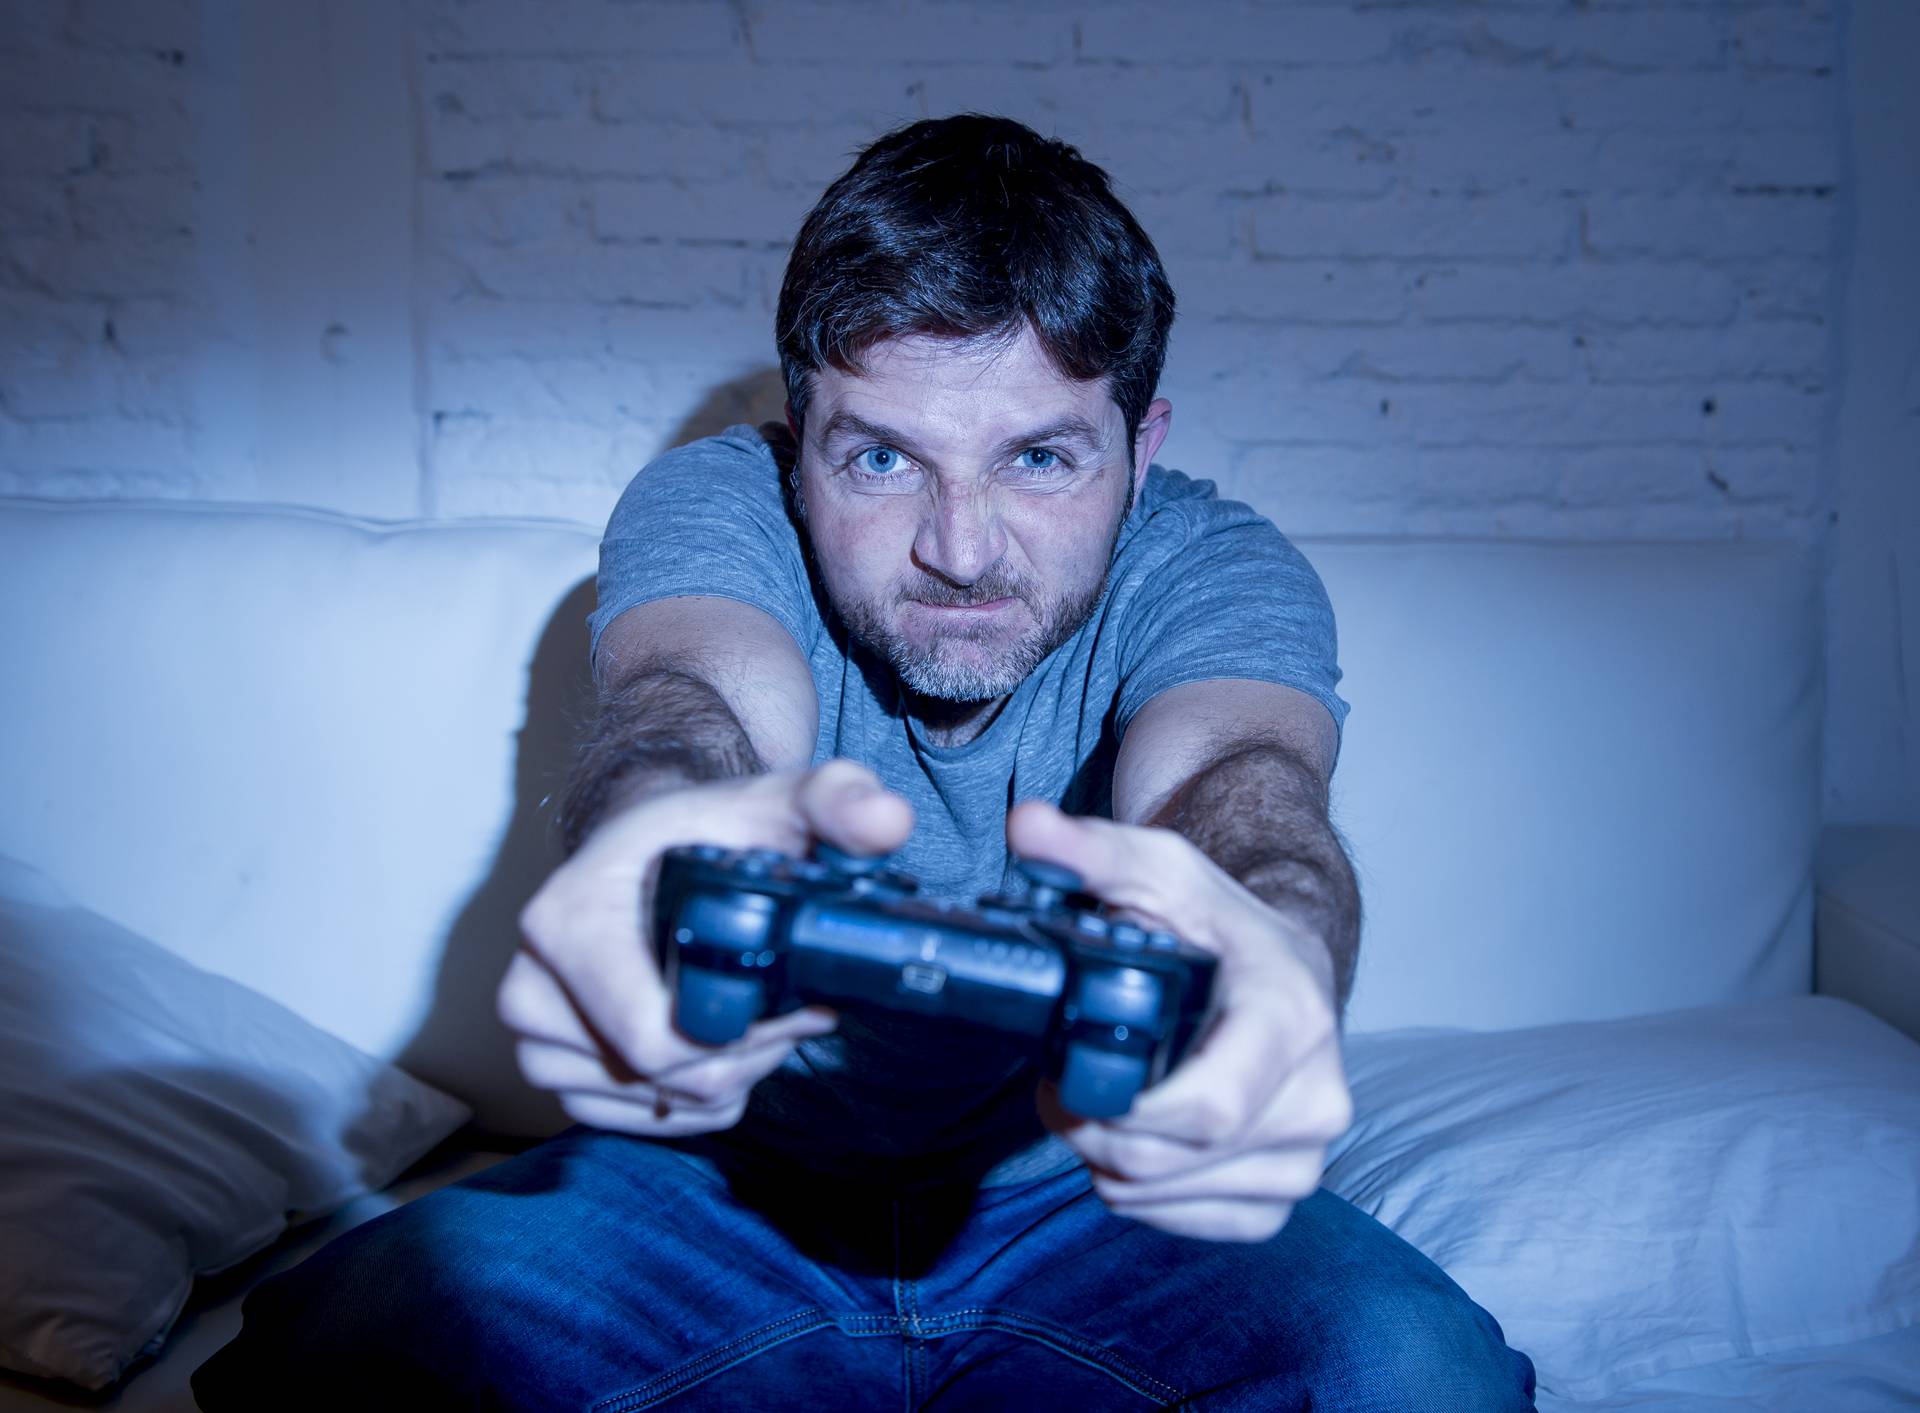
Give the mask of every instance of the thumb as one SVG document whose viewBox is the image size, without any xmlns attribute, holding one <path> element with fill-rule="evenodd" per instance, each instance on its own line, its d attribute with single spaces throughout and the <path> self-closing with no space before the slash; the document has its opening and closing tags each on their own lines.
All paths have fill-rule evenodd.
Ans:
<svg viewBox="0 0 1920 1413">
<path fill-rule="evenodd" d="M 886 789 L 875 772 L 851 760 L 833 759 L 802 774 L 797 781 L 794 804 L 806 829 L 814 837 L 855 854 L 889 853 L 905 842 L 914 827 L 914 810 L 905 797 Z"/>
</svg>

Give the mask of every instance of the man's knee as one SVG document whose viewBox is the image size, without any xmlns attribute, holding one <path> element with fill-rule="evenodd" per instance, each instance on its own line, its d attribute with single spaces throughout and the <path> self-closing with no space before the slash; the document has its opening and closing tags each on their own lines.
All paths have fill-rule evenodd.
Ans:
<svg viewBox="0 0 1920 1413">
<path fill-rule="evenodd" d="M 1337 1329 L 1329 1329 L 1317 1371 L 1314 1408 L 1443 1413 L 1490 1413 L 1532 1409 L 1535 1381 L 1531 1360 L 1508 1346 L 1498 1322 L 1450 1281 L 1443 1280 L 1374 1287 L 1353 1299 Z"/>
<path fill-rule="evenodd" d="M 1533 1408 L 1534 1370 L 1528 1357 L 1508 1346 L 1499 1324 L 1431 1260 L 1375 1220 L 1330 1193 L 1321 1192 L 1296 1208 L 1293 1222 L 1251 1264 L 1265 1266 L 1247 1277 L 1249 1290 L 1270 1286 L 1276 1299 L 1250 1299 L 1239 1332 L 1246 1374 L 1196 1401 L 1196 1407 L 1212 1410 L 1303 1409 L 1391 1413 L 1496 1413 Z"/>
</svg>

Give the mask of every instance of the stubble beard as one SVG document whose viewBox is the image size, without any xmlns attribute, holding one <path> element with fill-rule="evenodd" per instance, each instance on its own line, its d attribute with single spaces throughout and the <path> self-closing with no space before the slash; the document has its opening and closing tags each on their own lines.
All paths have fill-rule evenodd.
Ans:
<svg viewBox="0 0 1920 1413">
<path fill-rule="evenodd" d="M 888 612 L 870 599 L 835 605 L 853 636 L 889 664 L 907 688 L 923 696 L 953 702 L 989 701 L 1011 692 L 1053 651 L 1066 642 L 1089 620 L 1104 591 L 1107 575 L 1104 571 L 1097 582 L 1081 592 L 1038 601 L 1024 586 L 984 578 L 964 590 L 931 578 L 894 593 L 893 605 L 911 601 L 953 607 L 981 604 L 1005 597 L 1019 600 L 1033 618 L 1034 626 L 1007 645 L 993 662 L 982 665 L 963 646 L 989 642 L 1006 630 L 992 623 L 958 623 L 940 630 L 930 641 L 917 645 L 897 630 Z"/>
</svg>

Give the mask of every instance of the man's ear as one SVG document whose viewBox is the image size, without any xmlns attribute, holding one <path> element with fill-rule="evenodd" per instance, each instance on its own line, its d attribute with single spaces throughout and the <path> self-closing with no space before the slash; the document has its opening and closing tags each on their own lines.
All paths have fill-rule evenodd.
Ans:
<svg viewBox="0 0 1920 1413">
<path fill-rule="evenodd" d="M 1156 398 L 1150 404 L 1135 433 L 1134 440 L 1134 494 L 1137 498 L 1148 467 L 1170 431 L 1172 404 L 1165 398 Z"/>
</svg>

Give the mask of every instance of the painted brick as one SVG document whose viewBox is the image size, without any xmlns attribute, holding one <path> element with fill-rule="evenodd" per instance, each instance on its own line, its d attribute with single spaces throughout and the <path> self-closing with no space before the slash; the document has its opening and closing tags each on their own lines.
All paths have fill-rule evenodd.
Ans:
<svg viewBox="0 0 1920 1413">
<path fill-rule="evenodd" d="M 1630 328 L 1585 333 L 1581 360 L 1595 382 L 1742 381 L 1757 379 L 1787 379 L 1801 382 L 1818 381 L 1826 371 L 1827 335 L 1824 326 L 1808 321 L 1745 321 L 1719 329 Z"/>
<path fill-rule="evenodd" d="M 792 233 L 821 190 L 883 128 L 960 108 L 1013 114 L 1100 162 L 1162 251 L 1181 304 L 1162 389 L 1177 402 L 1178 447 L 1164 460 L 1240 488 L 1302 529 L 1388 534 L 1802 534 L 1820 515 L 1835 209 L 1846 201 L 1834 8 L 1822 0 L 1598 0 L 1582 5 L 1210 1 L 1207 18 L 1138 0 L 559 0 L 426 0 L 405 13 L 419 128 L 394 139 L 424 154 L 416 202 L 414 322 L 427 506 L 434 514 L 553 514 L 599 522 L 636 467 L 678 440 L 779 411 L 772 313 Z M 220 312 L 246 308 L 254 280 L 332 281 L 340 272 L 255 270 L 236 255 L 234 171 L 201 172 L 209 91 L 197 0 L 141 7 L 79 0 L 0 14 L 0 491 L 47 494 L 275 496 L 274 467 L 202 462 L 240 443 L 200 384 L 227 357 Z"/>
<path fill-rule="evenodd" d="M 437 115 L 462 117 L 479 122 L 558 118 L 584 114 L 589 109 L 595 81 L 607 66 L 604 62 L 562 58 L 525 58 L 497 56 L 464 59 L 439 56 L 423 65 L 424 100 Z"/>
<path fill-rule="evenodd" d="M 1712 258 L 1785 255 L 1826 256 L 1833 237 L 1833 204 L 1828 198 L 1798 193 L 1713 194 L 1667 195 L 1627 194 L 1603 200 L 1585 200 L 1580 207 L 1580 244 L 1585 253 L 1597 257 Z"/>
<path fill-rule="evenodd" d="M 1422 133 L 1504 137 L 1515 132 L 1552 131 L 1563 116 L 1562 78 L 1542 71 L 1445 62 L 1384 69 L 1362 82 L 1349 72 L 1330 69 L 1273 72 L 1256 67 L 1243 75 L 1248 129 L 1258 136 L 1290 142 L 1309 132 L 1356 131 L 1369 139 L 1391 141 L 1405 134 Z"/>
<path fill-rule="evenodd" d="M 508 172 L 550 176 L 565 180 L 605 177 L 663 177 L 692 183 L 735 176 L 744 171 L 749 147 L 738 137 L 707 128 L 670 124 L 624 124 L 585 116 L 511 123 L 478 123 L 450 116 L 432 121 L 427 128 L 428 161 L 436 174 Z"/>
<path fill-rule="evenodd" d="M 760 67 L 742 62 L 702 60 L 666 65 L 638 64 L 605 67 L 595 74 L 593 114 L 616 122 L 699 123 L 723 130 L 818 124 L 828 126 L 861 126 L 870 132 L 921 115 L 907 97 L 908 78 L 898 66 L 880 65 L 869 74 L 771 63 Z"/>
<path fill-rule="evenodd" d="M 1227 316 L 1242 320 L 1338 325 L 1398 322 L 1409 308 L 1415 275 L 1393 262 L 1353 260 L 1248 260 L 1166 256 L 1165 260 L 1182 320 L 1196 321 Z"/>
<path fill-rule="evenodd" d="M 1602 264 L 1576 259 L 1544 262 L 1429 263 L 1411 278 L 1413 304 L 1423 318 L 1438 321 L 1471 320 L 1516 320 L 1588 326 L 1644 323 L 1691 325 L 1725 324 L 1737 314 L 1742 300 L 1742 280 L 1732 271 L 1695 265 L 1646 262 Z"/>
<path fill-rule="evenodd" d="M 1557 79 L 1563 118 L 1567 126 L 1597 132 L 1641 129 L 1690 135 L 1693 141 L 1706 134 L 1735 134 L 1784 130 L 1833 133 L 1838 87 L 1830 78 L 1811 74 L 1730 72 L 1688 75 L 1681 80 L 1665 74 L 1568 74 Z"/>
<path fill-rule="evenodd" d="M 38 46 L 11 52 L 0 51 L 0 100 L 7 108 L 43 112 L 110 114 L 148 113 L 183 106 L 198 76 L 185 49 L 172 47 L 132 52 L 104 52 L 76 49 L 69 45 L 53 49 Z M 15 6 L 21 10 L 39 7 Z"/>
<path fill-rule="evenodd" d="M 1278 196 L 1250 204 L 1254 254 L 1277 257 L 1428 257 L 1454 255 L 1553 258 L 1568 252 L 1575 233 L 1577 210 L 1570 202 L 1554 198 L 1455 195 L 1415 196 L 1403 192 L 1380 198 L 1359 200 L 1315 200 Z"/>
<path fill-rule="evenodd" d="M 1216 68 L 1226 56 L 1231 62 L 1307 66 L 1360 64 L 1388 59 L 1406 34 L 1409 22 L 1395 11 L 1330 8 L 1277 8 L 1240 2 L 1208 4 L 1201 23 L 1199 13 L 1190 7 L 1148 4 L 1088 6 L 1078 21 L 1080 59 L 1129 63 L 1186 64 Z"/>
<path fill-rule="evenodd" d="M 118 488 L 105 490 L 106 495 L 132 494 L 203 495 L 205 479 L 196 467 L 192 433 L 183 423 L 163 424 L 115 416 L 78 420 L 19 420 L 0 416 L 0 466 L 13 478 L 11 494 L 86 496 L 85 484 L 113 485 L 133 477 L 143 489 L 132 493 Z"/>
<path fill-rule="evenodd" d="M 532 6 L 515 0 L 433 0 L 420 31 L 431 52 L 448 55 L 571 56 L 593 59 L 609 55 L 632 55 L 650 58 L 716 57 L 739 51 L 744 36 L 733 6 L 708 0 L 681 0 L 677 3 L 624 3 L 620 0 L 545 0 Z"/>
<path fill-rule="evenodd" d="M 1729 20 L 1733 45 L 1742 63 L 1755 70 L 1831 71 L 1838 62 L 1837 34 L 1831 16 L 1806 7 L 1772 6 L 1733 14 Z"/>
<path fill-rule="evenodd" d="M 1588 7 L 1548 8 L 1535 5 L 1463 17 L 1450 15 L 1419 35 L 1430 43 L 1458 48 L 1469 56 L 1515 64 L 1537 64 L 1552 68 L 1575 67 L 1605 71 L 1692 71 L 1724 67 L 1735 52 L 1733 30 L 1724 10 L 1636 7 L 1627 11 Z"/>
<path fill-rule="evenodd" d="M 1083 149 L 1118 151 L 1132 135 L 1174 130 L 1213 132 L 1240 121 L 1244 103 L 1234 79 L 1223 73 L 1147 64 L 1130 68 L 1107 65 L 1078 64 L 1039 70 L 1010 69 L 999 65 L 945 65 L 917 70 L 912 78 L 921 113 L 935 115 L 971 110 L 1008 115 Z"/>
<path fill-rule="evenodd" d="M 601 303 L 641 303 L 691 307 L 709 302 L 739 304 L 752 290 L 738 252 L 728 248 L 698 247 L 683 244 L 617 245 L 588 241 L 535 242 L 511 247 L 475 247 L 445 259 L 484 293 L 513 298 L 586 300 Z"/>
<path fill-rule="evenodd" d="M 422 227 L 431 239 L 456 247 L 464 243 L 513 246 L 531 242 L 558 242 L 571 235 L 576 238 L 592 231 L 591 198 L 579 180 L 539 174 L 523 175 L 493 171 L 477 176 L 445 178 L 421 184 L 420 194 Z"/>
<path fill-rule="evenodd" d="M 197 42 L 199 31 L 199 7 L 195 0 L 143 0 L 137 5 L 129 6 L 116 0 L 67 0 L 61 37 L 76 46 L 111 49 L 174 50 Z"/>
<path fill-rule="evenodd" d="M 14 113 L 0 123 L 0 174 L 55 179 L 97 168 L 102 141 L 99 120 L 85 114 L 71 113 L 46 114 Z"/>
<path fill-rule="evenodd" d="M 946 63 L 1047 64 L 1074 58 L 1074 22 L 1065 12 L 1021 9 L 998 13 L 957 6 L 931 10 L 892 5 L 850 8 L 843 3 L 821 4 L 786 0 L 755 9 L 747 24 L 748 41 L 757 60 L 767 64 L 828 65 L 839 71 L 866 65 Z"/>
<path fill-rule="evenodd" d="M 11 262 L 37 286 L 81 298 L 165 297 L 190 287 L 198 275 L 193 243 L 187 238 L 148 235 L 140 239 L 89 240 L 8 238 Z"/>
<path fill-rule="evenodd" d="M 816 195 L 770 187 L 764 182 L 739 181 L 699 185 L 682 185 L 669 182 L 602 182 L 593 184 L 589 194 L 592 229 L 601 240 L 632 241 L 666 238 L 790 243 Z"/>
</svg>

